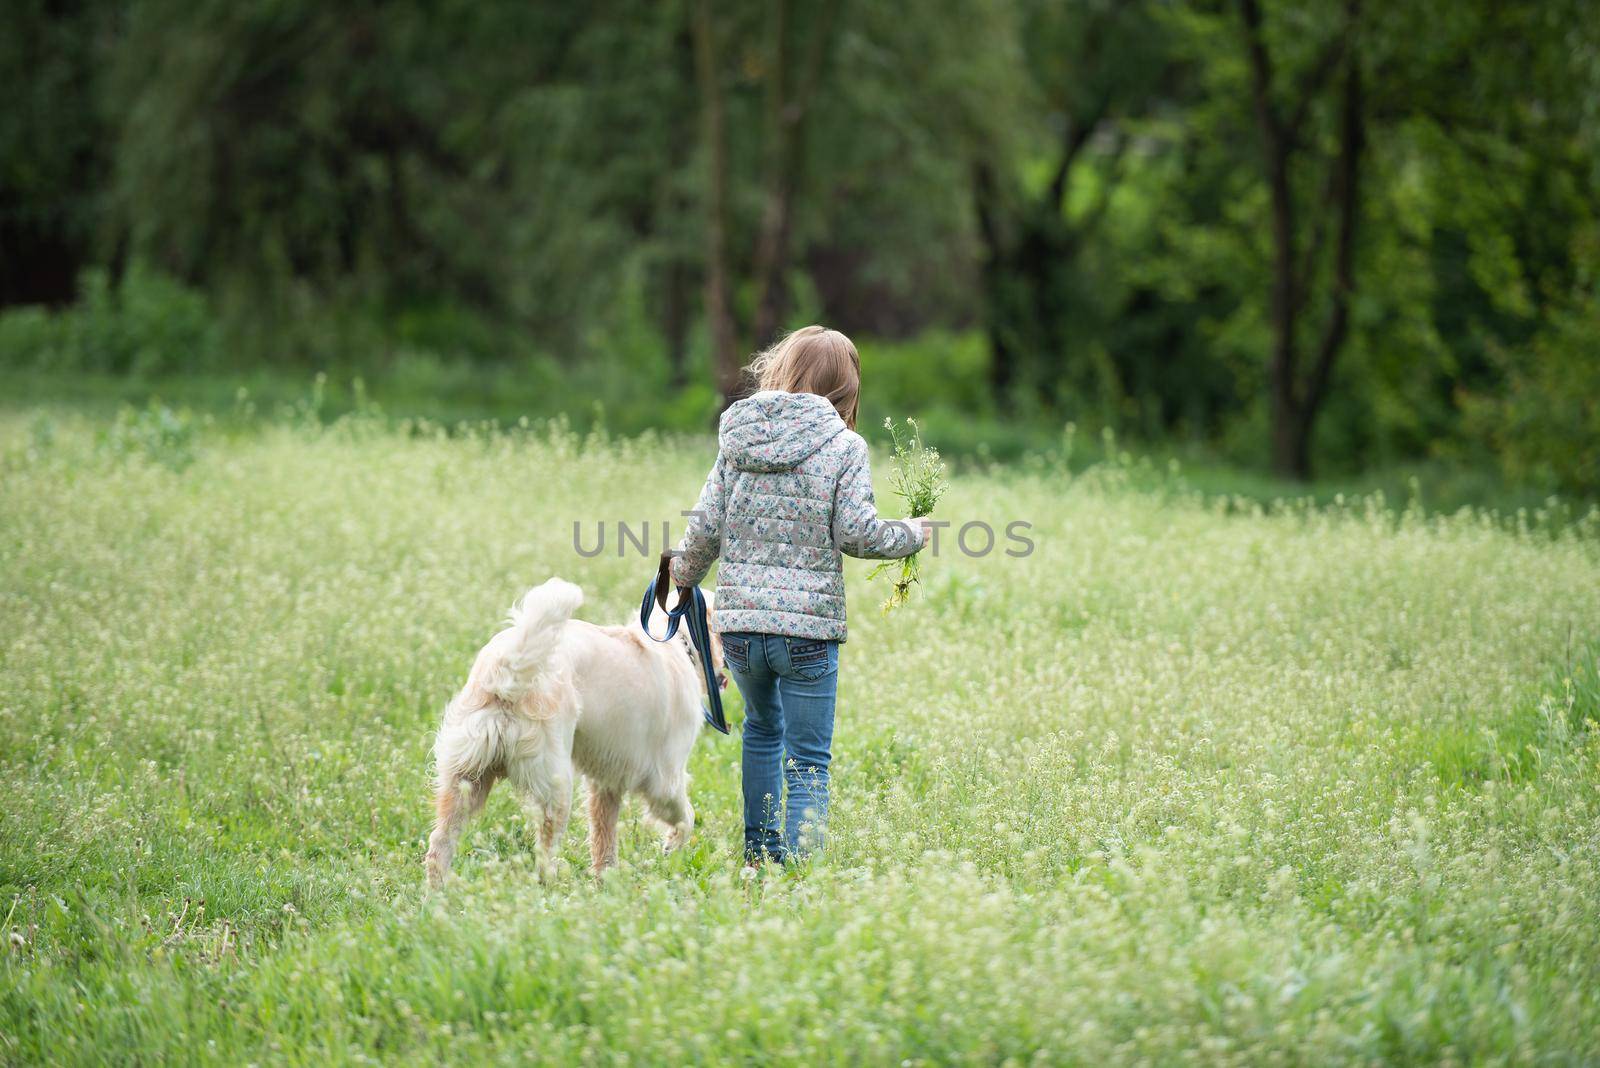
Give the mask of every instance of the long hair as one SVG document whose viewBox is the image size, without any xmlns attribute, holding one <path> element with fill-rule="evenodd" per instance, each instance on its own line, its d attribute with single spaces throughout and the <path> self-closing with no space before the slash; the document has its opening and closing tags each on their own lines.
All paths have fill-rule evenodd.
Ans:
<svg viewBox="0 0 1600 1068">
<path fill-rule="evenodd" d="M 795 330 L 755 357 L 748 370 L 759 389 L 820 395 L 829 400 L 849 428 L 854 429 L 858 410 L 860 382 L 860 357 L 847 335 L 818 325 L 812 325 Z"/>
</svg>

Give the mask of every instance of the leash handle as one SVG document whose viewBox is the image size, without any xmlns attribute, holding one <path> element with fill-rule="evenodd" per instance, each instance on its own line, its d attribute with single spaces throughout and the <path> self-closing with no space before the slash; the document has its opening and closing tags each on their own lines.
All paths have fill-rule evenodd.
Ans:
<svg viewBox="0 0 1600 1068">
<path fill-rule="evenodd" d="M 640 622 L 646 636 L 659 643 L 673 640 L 682 622 L 687 622 L 690 640 L 697 654 L 706 686 L 708 701 L 704 714 L 706 723 L 724 735 L 730 732 L 725 718 L 711 655 L 711 633 L 704 595 L 697 585 L 679 587 L 679 602 L 676 608 L 668 609 L 666 605 L 667 592 L 671 585 L 670 566 L 672 553 L 663 551 L 657 575 L 646 590 L 641 604 Z M 668 615 L 666 636 L 656 639 L 650 631 L 649 624 L 653 611 L 652 602 Z"/>
<path fill-rule="evenodd" d="M 660 556 L 659 567 L 654 586 L 656 601 L 661 610 L 666 611 L 667 592 L 671 584 L 670 565 L 672 557 L 670 551 L 663 551 Z"/>
</svg>

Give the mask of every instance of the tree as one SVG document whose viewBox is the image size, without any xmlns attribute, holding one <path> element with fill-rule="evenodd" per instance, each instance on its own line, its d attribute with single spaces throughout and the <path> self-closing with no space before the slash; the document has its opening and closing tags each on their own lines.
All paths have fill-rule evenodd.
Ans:
<svg viewBox="0 0 1600 1068">
<path fill-rule="evenodd" d="M 1260 0 L 1238 0 L 1250 75 L 1253 110 L 1261 144 L 1262 165 L 1271 203 L 1272 279 L 1269 301 L 1273 337 L 1268 368 L 1273 467 L 1281 474 L 1305 480 L 1311 473 L 1310 441 L 1314 423 L 1325 399 L 1333 369 L 1348 336 L 1350 304 L 1355 287 L 1354 253 L 1360 215 L 1360 176 L 1366 129 L 1361 65 L 1355 48 L 1361 0 L 1345 0 L 1341 23 L 1286 96 L 1268 42 Z M 1302 157 L 1318 153 L 1307 133 L 1307 123 L 1318 96 L 1335 77 L 1338 85 L 1336 146 L 1328 163 L 1320 198 L 1309 200 L 1300 193 L 1294 172 Z M 1302 319 L 1324 274 L 1326 312 L 1308 365 L 1302 364 Z M 1323 272 L 1319 261 L 1330 216 L 1335 235 L 1330 268 Z"/>
<path fill-rule="evenodd" d="M 7 101 L 0 122 L 0 307 L 20 303 L 64 304 L 74 297 L 81 269 L 109 258 L 105 230 L 106 183 L 114 134 L 99 98 L 96 76 L 119 41 L 120 30 L 111 4 L 92 2 L 60 3 L 22 0 L 8 5 L 4 33 L 0 35 L 0 91 Z"/>
<path fill-rule="evenodd" d="M 727 123 L 718 59 L 717 36 L 711 0 L 695 0 L 693 20 L 697 78 L 700 90 L 702 114 L 702 136 L 705 154 L 705 314 L 711 342 L 714 380 L 724 408 L 740 396 L 742 385 L 729 273 L 729 169 Z"/>
<path fill-rule="evenodd" d="M 729 143 L 726 92 L 720 59 L 718 23 L 711 0 L 695 0 L 692 15 L 697 77 L 700 90 L 704 154 L 706 231 L 705 302 L 717 387 L 725 406 L 743 393 L 738 337 L 743 333 L 757 346 L 771 342 L 785 315 L 794 217 L 805 174 L 807 129 L 828 49 L 834 31 L 840 0 L 825 0 L 802 21 L 787 0 L 777 0 L 768 7 L 768 45 L 759 70 L 766 103 L 761 131 L 764 154 L 761 194 L 762 208 L 750 274 L 756 294 L 753 315 L 740 317 L 733 298 L 730 187 L 733 180 Z"/>
<path fill-rule="evenodd" d="M 1027 80 L 1025 98 L 1043 135 L 1019 160 L 980 154 L 972 166 L 973 206 L 983 244 L 982 275 L 991 357 L 990 385 L 999 404 L 1009 407 L 1020 388 L 1046 409 L 1056 406 L 1064 393 L 1083 395 L 1116 389 L 1081 358 L 1100 312 L 1096 281 L 1085 276 L 1079 258 L 1096 237 L 1124 173 L 1125 156 L 1136 138 L 1138 121 L 1166 97 L 1169 68 L 1163 29 L 1153 5 L 1136 0 L 1128 3 L 1024 4 L 1016 31 Z M 1078 180 L 1094 188 L 1088 202 L 1074 209 L 1073 192 Z M 1045 164 L 1049 178 L 1041 184 L 1024 179 Z"/>
</svg>

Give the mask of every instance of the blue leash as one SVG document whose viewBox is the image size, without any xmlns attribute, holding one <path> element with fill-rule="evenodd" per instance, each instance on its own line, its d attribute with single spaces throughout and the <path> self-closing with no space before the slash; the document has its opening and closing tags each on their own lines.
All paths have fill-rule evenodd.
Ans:
<svg viewBox="0 0 1600 1068">
<path fill-rule="evenodd" d="M 720 697 L 720 691 L 711 653 L 711 636 L 705 598 L 698 586 L 680 587 L 678 607 L 670 610 L 666 608 L 667 593 L 670 586 L 670 553 L 663 553 L 658 573 L 645 592 L 640 612 L 640 623 L 647 636 L 658 642 L 671 641 L 675 636 L 681 622 L 687 622 L 689 636 L 702 669 L 708 697 L 708 706 L 704 711 L 705 722 L 722 734 L 729 733 Z M 665 638 L 655 638 L 648 627 L 654 603 L 669 616 Z"/>
</svg>

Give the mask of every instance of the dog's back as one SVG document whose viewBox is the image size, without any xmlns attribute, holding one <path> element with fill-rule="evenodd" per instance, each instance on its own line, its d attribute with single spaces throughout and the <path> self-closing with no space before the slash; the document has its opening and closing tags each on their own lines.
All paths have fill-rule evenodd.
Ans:
<svg viewBox="0 0 1600 1068">
<path fill-rule="evenodd" d="M 681 637 L 665 643 L 652 642 L 636 625 L 604 627 L 574 621 L 566 635 L 566 647 L 573 683 L 580 696 L 580 714 L 573 750 L 574 763 L 584 775 L 617 791 L 670 794 L 678 790 L 701 720 L 699 709 L 700 682 L 685 639 Z"/>
</svg>

